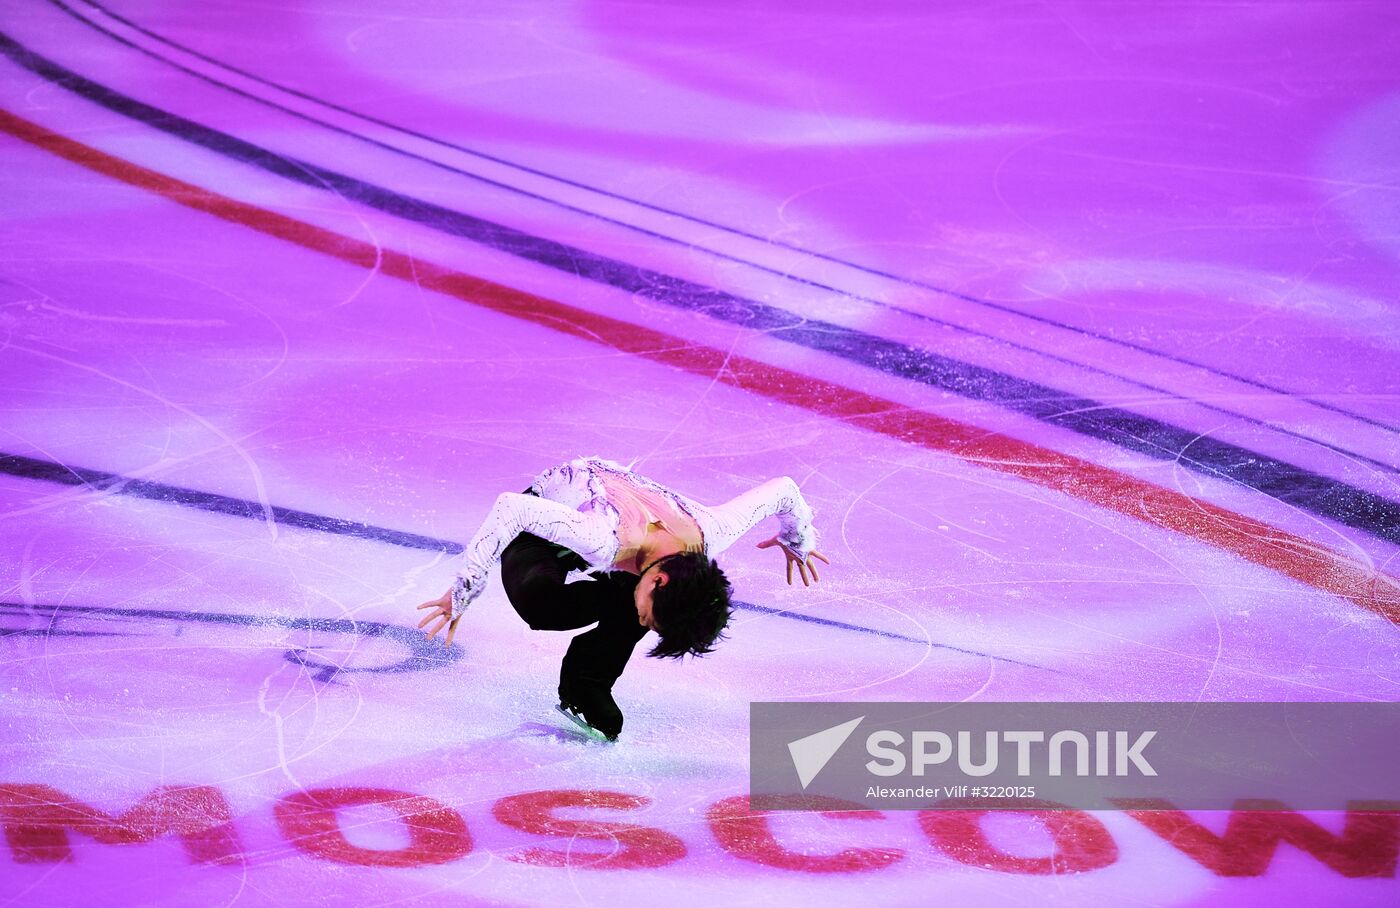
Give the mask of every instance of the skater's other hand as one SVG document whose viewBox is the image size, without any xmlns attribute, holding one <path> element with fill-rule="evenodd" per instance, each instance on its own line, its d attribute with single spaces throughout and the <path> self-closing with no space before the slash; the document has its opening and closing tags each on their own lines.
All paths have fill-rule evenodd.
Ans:
<svg viewBox="0 0 1400 908">
<path fill-rule="evenodd" d="M 431 641 L 445 626 L 448 630 L 444 640 L 444 646 L 450 646 L 461 617 L 452 618 L 452 592 L 450 589 L 437 599 L 424 603 L 417 607 L 418 610 L 432 609 L 417 626 L 421 629 L 433 621 L 433 625 L 428 631 L 427 637 Z"/>
<path fill-rule="evenodd" d="M 805 561 L 795 552 L 782 543 L 776 536 L 757 544 L 758 548 L 780 547 L 786 558 L 786 569 L 787 583 L 791 585 L 793 581 L 793 568 L 796 564 L 804 586 L 809 586 L 813 582 L 818 582 L 820 578 L 815 563 L 815 559 L 829 565 L 831 563 L 827 557 L 815 550 L 811 551 Z"/>
</svg>

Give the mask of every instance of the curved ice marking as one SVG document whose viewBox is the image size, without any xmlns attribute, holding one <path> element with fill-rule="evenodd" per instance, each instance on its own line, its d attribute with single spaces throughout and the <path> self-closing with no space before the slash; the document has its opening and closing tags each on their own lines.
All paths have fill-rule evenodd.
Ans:
<svg viewBox="0 0 1400 908">
<path fill-rule="evenodd" d="M 154 391 L 73 359 L 33 348 L 12 344 L 9 348 L 54 361 L 74 369 L 91 373 L 124 388 L 145 396 L 190 418 L 223 441 L 246 466 L 251 477 L 270 537 L 275 540 L 279 536 L 276 516 L 268 495 L 260 467 L 249 453 L 239 442 L 218 426 L 198 413 Z"/>
<path fill-rule="evenodd" d="M 209 328 L 230 328 L 230 322 L 220 319 L 172 318 L 104 315 L 46 302 L 39 302 L 35 306 L 41 310 L 80 320 L 116 324 L 129 324 L 168 327 Z"/>
</svg>

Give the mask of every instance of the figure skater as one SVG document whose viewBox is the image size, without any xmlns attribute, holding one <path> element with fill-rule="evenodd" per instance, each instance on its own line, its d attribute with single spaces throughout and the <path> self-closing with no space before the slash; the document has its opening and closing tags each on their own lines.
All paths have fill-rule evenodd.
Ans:
<svg viewBox="0 0 1400 908">
<path fill-rule="evenodd" d="M 779 533 L 757 544 L 759 548 L 779 547 L 784 554 L 789 585 L 795 565 L 804 585 L 820 580 L 815 561 L 831 562 L 817 550 L 811 511 L 792 478 L 775 478 L 717 507 L 707 507 L 611 461 L 587 457 L 543 471 L 524 493 L 502 493 L 466 550 L 463 565 L 452 587 L 444 595 L 417 608 L 431 610 L 418 626 L 427 627 L 430 640 L 446 627 L 449 645 L 466 608 L 485 588 L 488 572 L 499 559 L 506 596 L 519 615 L 535 630 L 574 630 L 596 622 L 598 626 L 572 639 L 560 669 L 560 711 L 614 741 L 624 720 L 610 692 L 638 641 L 651 629 L 661 638 L 648 655 L 674 658 L 711 652 L 731 616 L 729 583 L 714 558 L 768 516 L 779 518 Z"/>
</svg>

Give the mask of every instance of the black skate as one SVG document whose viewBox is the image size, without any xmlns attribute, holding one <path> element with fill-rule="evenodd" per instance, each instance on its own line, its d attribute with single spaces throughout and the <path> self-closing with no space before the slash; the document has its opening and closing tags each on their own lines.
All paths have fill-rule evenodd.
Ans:
<svg viewBox="0 0 1400 908">
<path fill-rule="evenodd" d="M 581 713 L 573 706 L 560 703 L 555 707 L 558 712 L 567 718 L 577 726 L 591 739 L 603 743 L 614 743 L 617 739 L 617 735 L 610 736 L 588 723 Z"/>
</svg>

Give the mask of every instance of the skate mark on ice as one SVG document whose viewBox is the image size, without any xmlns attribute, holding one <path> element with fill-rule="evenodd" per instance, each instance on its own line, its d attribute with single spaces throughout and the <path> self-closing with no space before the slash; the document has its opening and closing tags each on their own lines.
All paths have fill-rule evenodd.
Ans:
<svg viewBox="0 0 1400 908">
<path fill-rule="evenodd" d="M 311 671 L 311 680 L 330 684 L 341 674 L 394 674 L 437 670 L 461 659 L 465 653 L 458 643 L 448 647 L 430 641 L 419 631 L 381 622 L 344 619 L 133 608 L 0 602 L 0 636 L 89 637 L 132 636 L 155 637 L 160 624 L 174 625 L 174 636 L 179 636 L 187 624 L 258 628 L 275 627 L 366 639 L 383 638 L 394 642 L 409 651 L 403 659 L 386 664 L 354 667 L 335 664 L 315 655 L 316 645 L 289 646 L 281 652 L 283 660 Z M 136 625 L 145 631 L 136 633 L 81 627 L 86 622 L 115 626 Z M 37 618 L 46 622 L 44 627 L 24 627 L 21 622 Z M 76 629 L 65 625 L 81 625 Z"/>
</svg>

